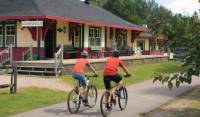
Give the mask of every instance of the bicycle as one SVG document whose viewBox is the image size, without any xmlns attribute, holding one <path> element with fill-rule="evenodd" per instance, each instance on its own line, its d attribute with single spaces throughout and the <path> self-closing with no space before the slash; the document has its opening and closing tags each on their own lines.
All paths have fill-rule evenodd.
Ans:
<svg viewBox="0 0 200 117">
<path fill-rule="evenodd" d="M 79 111 L 81 103 L 81 101 L 84 102 L 83 99 L 82 95 L 81 97 L 80 87 L 81 89 L 80 83 L 78 80 L 78 85 L 72 90 L 70 92 L 68 96 L 67 105 L 68 105 L 68 109 L 71 114 L 75 114 Z M 90 82 L 90 78 L 98 77 L 96 75 L 88 76 L 86 74 L 87 93 L 87 97 L 88 105 L 87 107 L 92 108 L 96 105 L 98 93 L 97 92 L 97 88 Z"/>
<path fill-rule="evenodd" d="M 127 89 L 123 86 L 119 88 L 118 89 L 118 84 L 114 85 L 112 88 L 111 86 L 112 90 L 112 93 L 110 101 L 108 99 L 109 97 L 107 96 L 110 96 L 108 91 L 104 91 L 101 97 L 100 103 L 100 107 L 102 115 L 105 117 L 109 116 L 110 112 L 111 113 L 113 106 L 115 106 L 117 103 L 116 101 L 118 97 L 118 102 L 119 107 L 121 110 L 125 110 L 126 106 L 127 106 L 128 98 L 128 94 Z M 130 75 L 126 75 L 123 77 L 130 77 Z M 124 80 L 124 79 L 125 78 L 121 79 Z"/>
</svg>

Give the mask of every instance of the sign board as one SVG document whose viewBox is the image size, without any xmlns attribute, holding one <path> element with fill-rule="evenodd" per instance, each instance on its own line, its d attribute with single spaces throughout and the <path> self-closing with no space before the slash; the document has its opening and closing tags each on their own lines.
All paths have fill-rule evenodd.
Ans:
<svg viewBox="0 0 200 117">
<path fill-rule="evenodd" d="M 43 21 L 22 21 L 21 26 L 24 27 L 43 27 Z"/>
</svg>

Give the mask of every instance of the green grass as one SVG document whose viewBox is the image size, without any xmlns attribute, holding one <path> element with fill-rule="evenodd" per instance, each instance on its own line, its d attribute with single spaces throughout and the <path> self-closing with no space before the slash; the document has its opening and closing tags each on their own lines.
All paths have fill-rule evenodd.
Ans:
<svg viewBox="0 0 200 117">
<path fill-rule="evenodd" d="M 62 91 L 57 91 L 45 89 L 37 88 L 28 88 L 26 89 L 22 89 L 16 94 L 9 94 L 7 89 L 0 90 L 0 117 L 4 117 L 15 114 L 31 110 L 37 108 L 39 108 L 47 106 L 61 102 L 65 101 L 67 98 L 67 93 Z"/>
<path fill-rule="evenodd" d="M 127 86 L 128 85 L 140 82 L 147 80 L 153 79 L 153 77 L 154 73 L 158 73 L 156 72 L 168 74 L 177 72 L 181 71 L 181 64 L 180 62 L 168 61 L 167 62 L 163 62 L 151 64 L 144 64 L 132 66 L 129 66 L 128 68 L 131 74 L 133 74 L 134 75 L 130 78 L 126 78 L 125 82 Z M 98 71 L 98 74 L 101 76 L 96 79 L 93 79 L 91 80 L 95 86 L 97 86 L 98 89 L 100 89 L 104 88 L 103 81 L 102 71 Z M 70 76 L 68 75 L 64 75 L 66 76 L 62 76 L 62 77 L 66 83 L 67 82 L 73 86 L 76 85 L 76 81 Z M 122 73 L 121 69 L 120 72 L 121 73 Z"/>
</svg>

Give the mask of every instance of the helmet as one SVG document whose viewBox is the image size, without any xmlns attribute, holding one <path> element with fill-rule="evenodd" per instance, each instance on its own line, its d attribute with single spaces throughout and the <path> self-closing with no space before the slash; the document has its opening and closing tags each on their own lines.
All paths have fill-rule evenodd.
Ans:
<svg viewBox="0 0 200 117">
<path fill-rule="evenodd" d="M 88 52 L 86 51 L 82 51 L 81 54 L 82 57 L 88 57 Z"/>
<path fill-rule="evenodd" d="M 119 57 L 120 56 L 120 52 L 118 50 L 114 50 L 112 53 L 113 56 L 115 57 Z"/>
</svg>

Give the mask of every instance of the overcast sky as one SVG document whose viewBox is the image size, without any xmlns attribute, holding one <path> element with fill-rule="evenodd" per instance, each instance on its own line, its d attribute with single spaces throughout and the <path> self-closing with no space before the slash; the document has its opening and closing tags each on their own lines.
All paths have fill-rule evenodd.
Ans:
<svg viewBox="0 0 200 117">
<path fill-rule="evenodd" d="M 200 7 L 200 3 L 197 2 L 200 0 L 154 0 L 156 1 L 160 4 L 163 5 L 169 9 L 173 11 L 173 13 L 181 13 L 185 15 L 191 15 L 195 12 L 193 11 L 198 11 L 198 10 Z"/>
</svg>

